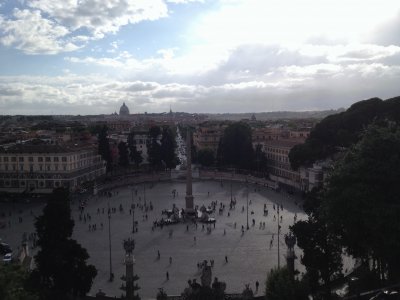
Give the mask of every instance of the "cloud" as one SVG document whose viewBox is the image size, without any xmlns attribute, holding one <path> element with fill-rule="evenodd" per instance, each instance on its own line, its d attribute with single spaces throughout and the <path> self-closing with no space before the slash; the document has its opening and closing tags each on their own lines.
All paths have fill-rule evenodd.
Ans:
<svg viewBox="0 0 400 300">
<path fill-rule="evenodd" d="M 168 9 L 163 0 L 142 0 L 138 1 L 118 0 L 107 0 L 97 1 L 93 0 L 71 1 L 37 0 L 31 0 L 28 5 L 32 8 L 38 9 L 55 19 L 59 23 L 69 28 L 73 31 L 83 28 L 87 29 L 95 38 L 102 38 L 105 34 L 112 33 L 116 33 L 121 26 L 138 23 L 145 20 L 154 20 L 168 16 Z"/>
<path fill-rule="evenodd" d="M 50 0 L 30 0 L 20 5 L 24 9 L 15 8 L 12 15 L 0 15 L 0 41 L 4 46 L 13 47 L 27 54 L 54 54 L 73 51 L 85 46 L 89 41 L 101 39 L 107 35 L 117 33 L 121 27 L 130 24 L 136 24 L 143 21 L 154 21 L 168 16 L 168 5 L 162 0 L 137 0 L 133 1 L 125 0 L 83 0 L 79 1 L 71 0 L 60 1 Z M 172 3 L 187 3 L 193 1 L 168 1 Z M 111 49 L 117 49 L 117 44 L 113 43 Z"/>
<path fill-rule="evenodd" d="M 57 24 L 49 19 L 43 18 L 40 11 L 36 10 L 31 11 L 27 10 L 14 9 L 12 19 L 5 19 L 0 16 L 0 43 L 6 46 L 10 46 L 23 51 L 28 54 L 53 54 L 61 52 L 69 52 L 79 49 L 78 45 L 71 42 L 69 38 L 70 31 L 65 27 Z"/>
<path fill-rule="evenodd" d="M 174 111 L 203 112 L 235 112 L 321 109 L 347 107 L 356 101 L 376 96 L 384 99 L 399 95 L 400 66 L 392 66 L 374 62 L 361 62 L 363 63 L 341 64 L 321 63 L 306 65 L 273 66 L 263 78 L 209 85 L 174 82 L 163 83 L 155 81 L 131 80 L 118 80 L 102 75 L 81 76 L 70 73 L 55 77 L 31 76 L 0 76 L 0 110 L 5 114 L 19 114 L 23 113 L 36 114 L 77 114 L 94 114 L 111 113 L 118 109 L 122 102 L 126 102 L 132 112 L 155 112 L 168 111 L 171 103 Z"/>
</svg>

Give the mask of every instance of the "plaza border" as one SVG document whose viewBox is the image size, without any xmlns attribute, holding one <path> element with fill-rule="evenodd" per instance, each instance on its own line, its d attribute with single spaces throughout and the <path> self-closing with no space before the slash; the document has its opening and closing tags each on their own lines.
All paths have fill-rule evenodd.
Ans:
<svg viewBox="0 0 400 300">
<path fill-rule="evenodd" d="M 96 185 L 97 189 L 99 192 L 132 185 L 142 184 L 148 182 L 176 181 L 181 182 L 186 180 L 186 171 L 180 171 L 173 170 L 169 171 L 163 171 L 140 174 L 128 174 L 119 176 L 109 179 L 111 182 Z M 249 175 L 232 172 L 210 171 L 211 170 L 194 169 L 192 172 L 193 181 L 203 180 L 226 181 L 242 182 L 248 184 L 253 184 L 263 186 L 276 191 L 280 188 L 278 182 L 268 179 Z"/>
</svg>

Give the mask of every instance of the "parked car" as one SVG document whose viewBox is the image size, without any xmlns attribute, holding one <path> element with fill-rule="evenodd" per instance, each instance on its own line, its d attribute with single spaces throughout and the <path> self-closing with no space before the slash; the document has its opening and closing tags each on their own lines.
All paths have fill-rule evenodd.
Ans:
<svg viewBox="0 0 400 300">
<path fill-rule="evenodd" d="M 0 243 L 0 255 L 4 255 L 10 253 L 12 253 L 12 249 L 11 248 L 8 244 L 4 243 Z"/>
<path fill-rule="evenodd" d="M 4 255 L 3 260 L 4 263 L 11 263 L 13 256 L 13 254 L 12 253 L 8 253 Z"/>
</svg>

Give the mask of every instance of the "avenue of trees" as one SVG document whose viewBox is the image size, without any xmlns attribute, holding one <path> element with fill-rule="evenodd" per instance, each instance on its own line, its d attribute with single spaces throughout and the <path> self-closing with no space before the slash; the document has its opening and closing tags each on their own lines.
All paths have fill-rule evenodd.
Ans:
<svg viewBox="0 0 400 300">
<path fill-rule="evenodd" d="M 308 194 L 304 204 L 304 208 L 308 216 L 308 220 L 298 222 L 291 228 L 297 239 L 298 246 L 304 251 L 300 261 L 305 265 L 307 271 L 306 275 L 311 292 L 315 294 L 317 299 L 330 299 L 331 282 L 342 275 L 342 254 L 344 253 L 358 259 L 362 263 L 357 274 L 360 288 L 366 290 L 395 283 L 400 280 L 400 218 L 400 200 L 399 196 L 400 190 L 400 128 L 394 121 L 375 121 L 365 129 L 356 143 L 349 146 L 349 148 L 335 164 L 325 186 Z"/>
<path fill-rule="evenodd" d="M 160 169 L 164 168 L 171 169 L 175 168 L 179 161 L 175 152 L 176 148 L 175 133 L 171 127 L 167 126 L 162 127 L 154 126 L 149 129 L 148 135 L 149 139 L 147 145 L 147 152 L 149 165 L 154 169 Z M 127 168 L 132 163 L 138 168 L 143 161 L 143 157 L 141 152 L 137 150 L 135 140 L 135 132 L 132 130 L 129 134 L 126 142 L 120 141 L 117 146 L 118 150 L 118 162 L 116 162 L 120 167 Z M 107 136 L 107 126 L 102 127 L 97 129 L 98 133 L 98 152 L 106 162 L 108 172 L 112 171 L 113 163 L 109 139 Z"/>
<path fill-rule="evenodd" d="M 147 145 L 148 149 L 148 159 L 150 166 L 156 169 L 166 168 L 171 169 L 175 168 L 179 164 L 179 160 L 175 152 L 177 147 L 175 137 L 175 133 L 170 126 L 166 126 L 161 129 L 161 128 L 157 126 L 152 126 L 149 131 L 149 144 Z"/>
</svg>

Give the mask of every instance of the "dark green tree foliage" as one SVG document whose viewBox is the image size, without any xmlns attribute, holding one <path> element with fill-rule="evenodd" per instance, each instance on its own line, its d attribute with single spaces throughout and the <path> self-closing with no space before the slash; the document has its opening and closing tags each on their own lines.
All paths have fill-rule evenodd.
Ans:
<svg viewBox="0 0 400 300">
<path fill-rule="evenodd" d="M 112 159 L 111 154 L 108 137 L 107 136 L 107 127 L 103 126 L 98 136 L 98 152 L 106 162 L 107 166 L 107 171 L 111 171 L 112 169 Z"/>
<path fill-rule="evenodd" d="M 175 168 L 178 163 L 178 159 L 175 152 L 177 146 L 176 143 L 174 132 L 172 130 L 169 126 L 165 126 L 162 131 L 161 144 L 161 157 L 166 167 L 166 168 L 171 169 Z"/>
<path fill-rule="evenodd" d="M 315 294 L 321 283 L 323 283 L 323 299 L 330 299 L 331 289 L 331 281 L 341 275 L 342 265 L 342 257 L 341 259 L 342 249 L 341 244 L 337 235 L 329 228 L 328 223 L 321 209 L 321 201 L 322 203 L 321 193 L 314 189 L 307 197 L 304 204 L 304 209 L 308 216 L 308 220 L 296 222 L 291 228 L 297 239 L 297 244 L 304 251 L 301 260 L 302 264 L 306 267 L 308 279 L 311 291 Z"/>
<path fill-rule="evenodd" d="M 366 261 L 373 261 L 381 279 L 387 278 L 393 282 L 400 279 L 400 197 L 400 129 L 392 123 L 387 123 L 384 127 L 373 124 L 368 128 L 359 142 L 349 150 L 347 154 L 336 165 L 330 178 L 326 193 L 325 211 L 335 230 L 340 236 L 344 245 L 349 253 Z"/>
<path fill-rule="evenodd" d="M 129 156 L 127 144 L 125 142 L 121 141 L 118 145 L 119 155 L 119 165 L 123 167 L 128 167 L 129 165 Z"/>
<path fill-rule="evenodd" d="M 38 296 L 27 288 L 27 284 L 29 273 L 23 269 L 20 265 L 14 264 L 0 264 L 0 299 L 5 300 L 37 300 Z"/>
<path fill-rule="evenodd" d="M 215 160 L 214 151 L 211 149 L 209 149 L 205 148 L 207 149 L 202 149 L 198 151 L 197 157 L 198 159 L 198 163 L 203 166 L 208 167 L 214 165 Z"/>
<path fill-rule="evenodd" d="M 252 146 L 252 137 L 251 128 L 246 124 L 241 122 L 237 122 L 230 125 L 224 130 L 224 133 L 220 140 L 217 155 L 217 162 L 219 166 L 226 166 L 230 167 L 232 166 L 241 169 L 251 169 L 253 166 L 254 156 L 254 152 Z"/>
<path fill-rule="evenodd" d="M 148 156 L 148 160 L 150 164 L 153 168 L 160 168 L 162 164 L 162 154 L 161 145 L 159 139 L 160 134 L 161 136 L 161 131 L 160 127 L 156 126 L 154 126 L 150 128 L 149 133 L 149 137 L 150 139 L 148 147 L 147 145 Z"/>
<path fill-rule="evenodd" d="M 286 267 L 278 269 L 273 269 L 269 272 L 266 283 L 266 291 L 265 295 L 267 300 L 304 300 L 308 299 L 307 294 L 307 290 L 303 283 L 292 279 Z"/>
<path fill-rule="evenodd" d="M 89 256 L 86 250 L 71 237 L 73 230 L 74 222 L 71 218 L 71 211 L 69 205 L 69 198 L 67 189 L 58 188 L 54 191 L 52 196 L 43 210 L 43 215 L 37 218 L 35 224 L 40 249 L 35 257 L 36 268 L 31 275 L 32 280 L 39 289 L 40 299 L 57 299 L 61 300 L 66 299 L 75 299 L 86 294 L 90 289 L 97 272 L 96 268 L 86 262 Z"/>
<path fill-rule="evenodd" d="M 266 158 L 265 152 L 262 151 L 262 146 L 261 144 L 257 144 L 254 153 L 254 169 L 259 172 L 265 172 L 267 169 L 267 156 Z"/>
<path fill-rule="evenodd" d="M 143 162 L 143 158 L 141 152 L 140 152 L 136 149 L 136 145 L 134 137 L 135 137 L 135 132 L 133 131 L 131 131 L 128 136 L 128 142 L 129 156 L 132 162 L 133 161 L 135 163 L 136 167 L 140 167 L 138 166 Z"/>
<path fill-rule="evenodd" d="M 326 158 L 334 154 L 342 147 L 348 148 L 359 140 L 364 129 L 375 120 L 382 120 L 387 119 L 400 122 L 400 96 L 384 101 L 378 98 L 374 98 L 358 102 L 354 104 L 344 112 L 326 117 L 319 123 L 315 127 L 311 132 L 305 143 L 300 145 L 293 147 L 289 154 L 290 163 L 293 169 L 297 169 L 302 165 L 309 165 L 317 160 Z"/>
</svg>

